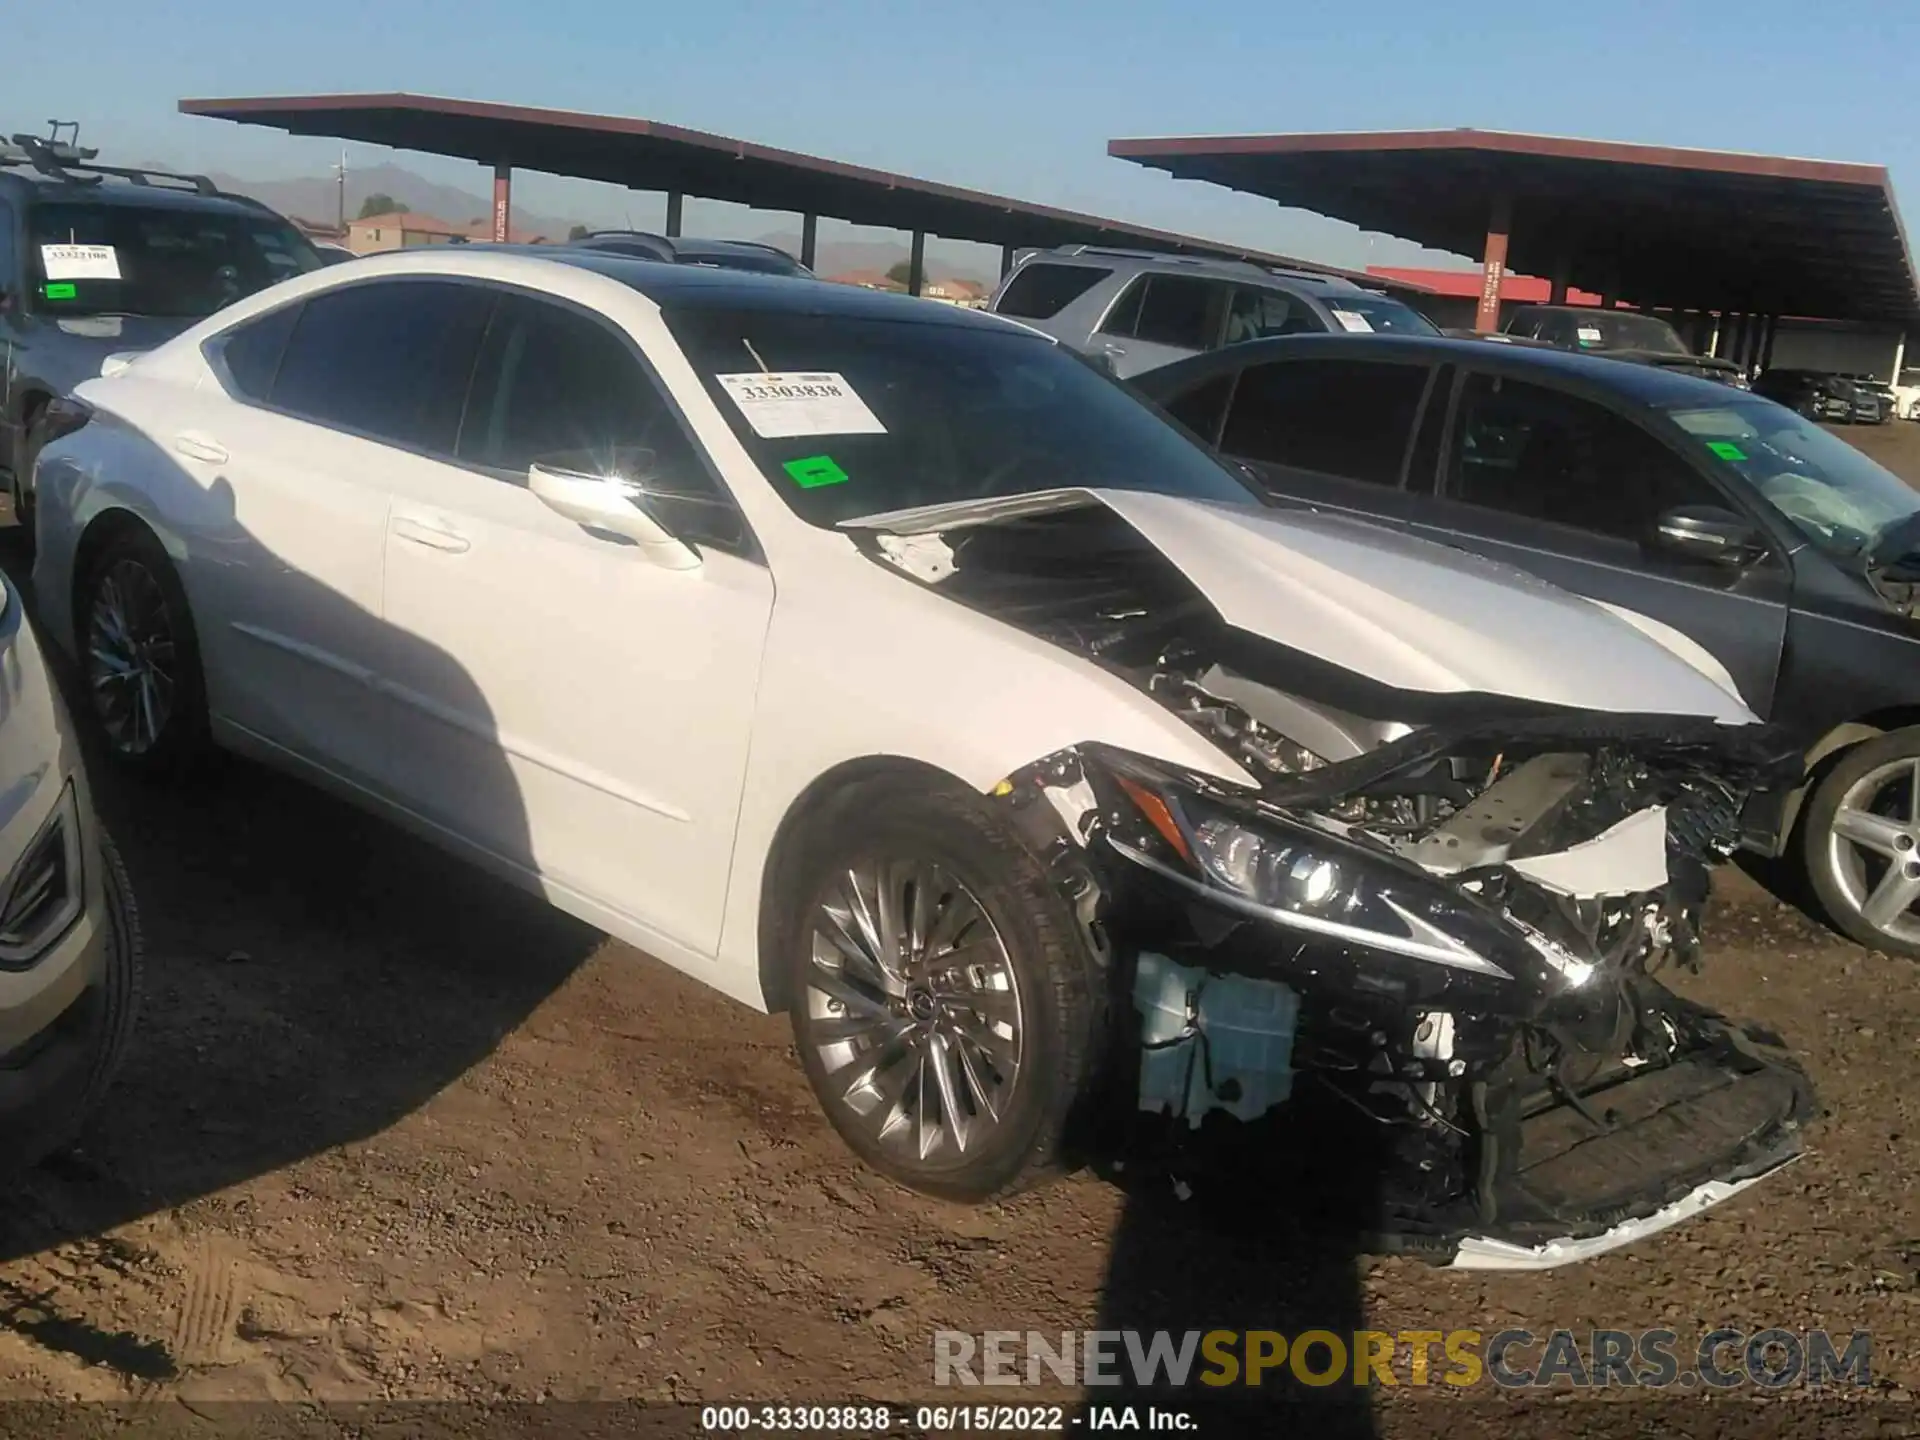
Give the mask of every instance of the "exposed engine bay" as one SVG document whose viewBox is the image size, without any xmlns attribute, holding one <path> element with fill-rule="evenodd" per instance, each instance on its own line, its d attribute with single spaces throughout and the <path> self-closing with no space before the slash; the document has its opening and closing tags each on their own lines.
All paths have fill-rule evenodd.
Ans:
<svg viewBox="0 0 1920 1440">
<path fill-rule="evenodd" d="M 1094 662 L 1176 713 L 1258 782 L 1250 789 L 1093 744 L 1051 755 L 1007 778 L 996 793 L 1052 867 L 1109 979 L 1115 1082 L 1181 1146 L 1226 1133 L 1243 1158 L 1250 1137 L 1277 1184 L 1360 1223 L 1372 1243 L 1454 1264 L 1521 1267 L 1557 1264 L 1624 1243 L 1715 1202 L 1795 1156 L 1812 1090 L 1777 1042 L 1677 996 L 1659 978 L 1667 966 L 1696 964 L 1710 871 L 1736 847 L 1748 799 L 1797 774 L 1797 759 L 1769 728 L 1690 715 L 1613 713 L 1490 694 L 1409 691 L 1228 623 L 1200 587 L 1114 510 L 1082 504 L 901 534 L 876 529 L 858 537 L 867 554 L 951 599 Z"/>
</svg>

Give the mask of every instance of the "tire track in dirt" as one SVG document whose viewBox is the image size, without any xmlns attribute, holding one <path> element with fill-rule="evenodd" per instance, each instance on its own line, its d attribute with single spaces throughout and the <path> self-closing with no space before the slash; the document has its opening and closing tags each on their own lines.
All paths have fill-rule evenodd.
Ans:
<svg viewBox="0 0 1920 1440">
<path fill-rule="evenodd" d="M 222 1243 L 208 1236 L 193 1240 L 186 1256 L 186 1292 L 173 1328 L 171 1350 L 181 1369 L 207 1368 L 235 1362 L 235 1334 L 240 1314 L 239 1261 Z"/>
</svg>

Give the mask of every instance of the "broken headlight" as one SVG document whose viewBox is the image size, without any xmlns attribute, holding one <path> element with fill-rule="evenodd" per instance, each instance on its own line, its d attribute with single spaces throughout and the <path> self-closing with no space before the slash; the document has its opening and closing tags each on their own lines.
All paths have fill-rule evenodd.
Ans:
<svg viewBox="0 0 1920 1440">
<path fill-rule="evenodd" d="M 1419 960 L 1497 979 L 1515 978 L 1510 962 L 1520 938 L 1504 933 L 1493 919 L 1422 876 L 1409 874 L 1389 857 L 1373 854 L 1335 834 L 1305 824 L 1222 804 L 1201 795 L 1119 772 L 1115 778 L 1164 845 L 1150 847 L 1113 833 L 1108 842 L 1122 855 L 1227 908 L 1327 941 Z"/>
</svg>

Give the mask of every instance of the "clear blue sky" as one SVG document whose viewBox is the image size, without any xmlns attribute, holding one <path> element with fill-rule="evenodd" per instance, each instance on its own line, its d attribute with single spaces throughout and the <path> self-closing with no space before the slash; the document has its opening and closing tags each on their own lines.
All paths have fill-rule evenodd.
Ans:
<svg viewBox="0 0 1920 1440">
<path fill-rule="evenodd" d="M 38 130 L 47 117 L 80 119 L 85 139 L 117 154 L 263 178 L 323 173 L 339 146 L 175 114 L 179 97 L 393 89 L 635 115 L 1348 265 L 1411 258 L 1410 249 L 1343 226 L 1106 158 L 1105 141 L 1125 135 L 1472 126 L 1884 163 L 1892 169 L 1911 233 L 1920 233 L 1920 6 L 1906 0 L 1841 5 L 1797 0 L 1603 0 L 1599 3 L 1475 6 L 1431 0 L 1364 0 L 1347 4 L 1061 3 L 1033 0 L 933 7 L 864 0 L 703 0 L 671 6 L 597 0 L 209 0 L 91 0 L 82 8 L 20 0 L 10 30 L 4 128 Z M 516 194 L 531 208 L 601 220 L 610 196 L 528 177 Z M 476 167 L 353 146 L 356 165 L 392 158 L 434 178 L 482 189 Z"/>
</svg>

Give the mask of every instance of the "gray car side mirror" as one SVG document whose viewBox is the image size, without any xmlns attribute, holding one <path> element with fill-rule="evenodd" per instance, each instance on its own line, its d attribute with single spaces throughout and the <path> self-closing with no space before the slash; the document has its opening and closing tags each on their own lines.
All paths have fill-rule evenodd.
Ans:
<svg viewBox="0 0 1920 1440">
<path fill-rule="evenodd" d="M 1764 552 L 1764 539 L 1757 525 L 1729 509 L 1710 505 L 1679 506 L 1659 516 L 1650 541 L 1655 548 L 1683 557 L 1734 567 L 1746 566 Z"/>
</svg>

